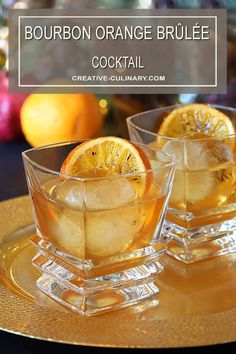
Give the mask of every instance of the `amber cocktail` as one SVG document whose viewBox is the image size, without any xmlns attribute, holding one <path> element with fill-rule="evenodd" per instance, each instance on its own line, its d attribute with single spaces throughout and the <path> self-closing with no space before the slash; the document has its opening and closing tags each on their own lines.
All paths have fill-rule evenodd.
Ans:
<svg viewBox="0 0 236 354">
<path fill-rule="evenodd" d="M 166 239 L 169 254 L 186 263 L 198 261 L 212 256 L 225 254 L 236 250 L 236 153 L 235 135 L 236 109 L 224 107 L 213 107 L 206 105 L 194 104 L 185 106 L 174 106 L 157 109 L 128 118 L 128 123 L 131 140 L 158 148 L 170 154 L 176 159 L 177 165 L 167 216 L 167 221 L 162 239 Z"/>
<path fill-rule="evenodd" d="M 56 144 L 26 151 L 23 155 L 29 190 L 32 200 L 37 235 L 32 239 L 39 251 L 32 263 L 43 273 L 37 282 L 39 289 L 57 301 L 82 314 L 90 315 L 120 308 L 157 295 L 158 289 L 156 281 L 157 275 L 163 269 L 158 259 L 166 249 L 159 241 L 160 234 L 167 206 L 174 170 L 174 162 L 167 154 L 139 144 L 135 145 L 118 138 L 105 138 L 96 145 L 93 141 L 81 144 L 77 143 Z M 119 153 L 115 150 L 119 144 Z M 136 171 L 138 165 L 142 170 Z"/>
</svg>

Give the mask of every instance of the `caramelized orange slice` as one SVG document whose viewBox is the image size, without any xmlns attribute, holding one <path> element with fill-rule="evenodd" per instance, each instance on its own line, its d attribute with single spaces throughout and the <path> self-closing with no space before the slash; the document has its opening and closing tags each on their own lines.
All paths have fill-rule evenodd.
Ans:
<svg viewBox="0 0 236 354">
<path fill-rule="evenodd" d="M 234 134 L 234 127 L 229 117 L 224 114 L 218 110 L 205 104 L 191 104 L 176 108 L 164 119 L 159 129 L 158 134 L 165 136 L 176 138 L 189 138 L 196 139 L 210 137 L 217 137 L 222 138 L 229 135 Z M 233 138 L 231 141 L 231 146 L 232 144 Z"/>
<path fill-rule="evenodd" d="M 132 183 L 139 195 L 145 192 L 149 187 L 152 179 L 150 170 L 147 174 L 146 171 L 152 169 L 148 158 L 143 150 L 136 145 L 126 140 L 116 137 L 101 137 L 83 143 L 78 146 L 69 153 L 61 168 L 61 172 L 67 175 L 86 178 L 103 177 L 115 175 L 127 175 L 128 180 Z"/>
</svg>

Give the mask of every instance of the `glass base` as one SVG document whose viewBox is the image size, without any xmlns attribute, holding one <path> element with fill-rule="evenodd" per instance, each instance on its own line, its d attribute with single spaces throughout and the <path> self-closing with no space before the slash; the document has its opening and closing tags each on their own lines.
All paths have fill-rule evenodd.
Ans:
<svg viewBox="0 0 236 354">
<path fill-rule="evenodd" d="M 159 289 L 156 283 L 158 275 L 162 272 L 163 268 L 159 261 L 160 256 L 164 253 L 165 247 L 159 244 L 157 251 L 142 257 L 138 257 L 135 261 L 132 258 L 132 263 L 127 262 L 126 266 L 121 261 L 121 264 L 110 264 L 110 266 L 101 267 L 92 266 L 91 260 L 81 261 L 69 261 L 62 256 L 52 251 L 54 246 L 37 236 L 31 239 L 39 251 L 33 259 L 33 264 L 42 274 L 36 284 L 40 290 L 54 300 L 79 314 L 89 316 L 103 313 L 119 309 L 136 304 L 142 301 L 153 298 L 159 293 Z M 112 272 L 108 272 L 109 268 Z"/>
<path fill-rule="evenodd" d="M 213 257 L 228 254 L 236 251 L 236 219 L 226 221 L 191 229 L 186 229 L 166 220 L 163 230 L 162 240 L 167 246 L 167 254 L 187 264 L 207 259 Z"/>
</svg>

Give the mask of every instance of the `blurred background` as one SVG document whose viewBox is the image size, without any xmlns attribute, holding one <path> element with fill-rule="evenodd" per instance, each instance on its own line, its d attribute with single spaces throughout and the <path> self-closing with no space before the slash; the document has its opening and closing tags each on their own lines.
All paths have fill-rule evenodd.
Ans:
<svg viewBox="0 0 236 354">
<path fill-rule="evenodd" d="M 37 146 L 59 141 L 76 140 L 95 137 L 101 135 L 116 135 L 127 138 L 126 118 L 136 113 L 154 108 L 180 103 L 190 103 L 197 102 L 221 104 L 227 106 L 236 107 L 236 0 L 230 0 L 101 0 L 24 0 L 20 1 L 10 0 L 2 0 L 2 10 L 0 16 L 0 200 L 22 195 L 27 193 L 21 155 L 22 151 L 33 146 Z M 85 8 L 89 9 L 102 8 L 108 9 L 131 8 L 147 9 L 186 8 L 226 8 L 228 12 L 228 54 L 228 95 L 206 95 L 188 94 L 168 95 L 164 94 L 152 95 L 101 95 L 81 94 L 47 95 L 43 94 L 19 95 L 8 93 L 8 50 L 9 30 L 8 13 L 11 8 L 19 9 L 36 8 L 57 8 L 62 9 L 69 8 L 76 9 Z M 65 53 L 58 51 L 58 55 L 64 55 L 64 65 L 67 65 Z"/>
</svg>

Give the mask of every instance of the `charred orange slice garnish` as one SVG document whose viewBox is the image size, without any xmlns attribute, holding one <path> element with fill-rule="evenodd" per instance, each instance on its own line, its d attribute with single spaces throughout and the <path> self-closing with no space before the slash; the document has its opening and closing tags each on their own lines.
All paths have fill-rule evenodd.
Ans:
<svg viewBox="0 0 236 354">
<path fill-rule="evenodd" d="M 150 186 L 152 178 L 151 172 L 146 173 L 146 171 L 152 169 L 148 158 L 143 150 L 138 146 L 122 138 L 107 136 L 109 137 L 102 137 L 87 141 L 79 145 L 71 151 L 65 160 L 61 168 L 61 173 L 71 176 L 86 178 L 108 177 L 114 175 L 127 175 L 128 180 L 132 183 L 139 195 L 143 194 Z"/>
<path fill-rule="evenodd" d="M 158 134 L 162 136 L 166 136 L 174 138 L 179 138 L 200 139 L 210 137 L 223 138 L 227 136 L 235 133 L 233 125 L 229 117 L 228 117 L 220 111 L 216 109 L 205 104 L 191 104 L 176 108 L 164 119 L 159 129 Z M 234 146 L 234 142 L 233 139 L 226 138 L 228 145 Z M 158 140 L 159 144 L 162 141 L 161 136 Z"/>
</svg>

